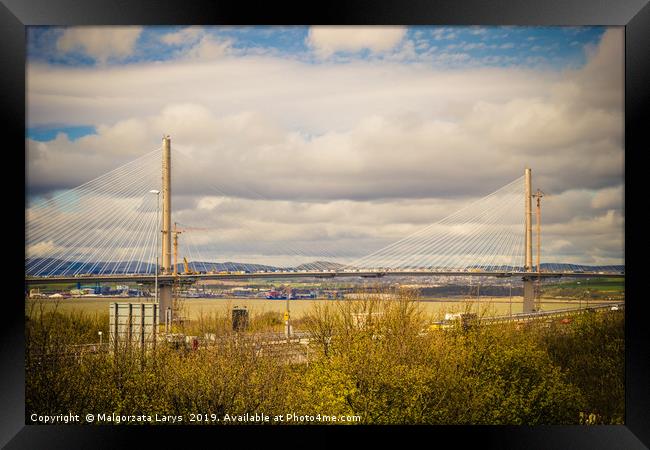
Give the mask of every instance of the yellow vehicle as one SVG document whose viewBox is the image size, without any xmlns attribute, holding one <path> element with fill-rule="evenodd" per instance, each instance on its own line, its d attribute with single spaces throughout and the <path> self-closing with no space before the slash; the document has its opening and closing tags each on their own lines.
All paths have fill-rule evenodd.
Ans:
<svg viewBox="0 0 650 450">
<path fill-rule="evenodd" d="M 428 328 L 429 331 L 442 330 L 446 330 L 454 326 L 446 321 L 439 321 L 431 324 Z"/>
<path fill-rule="evenodd" d="M 185 268 L 184 274 L 189 275 L 197 274 L 199 273 L 191 270 L 190 270 L 188 261 L 187 261 L 186 257 L 183 258 L 184 264 L 184 270 Z"/>
</svg>

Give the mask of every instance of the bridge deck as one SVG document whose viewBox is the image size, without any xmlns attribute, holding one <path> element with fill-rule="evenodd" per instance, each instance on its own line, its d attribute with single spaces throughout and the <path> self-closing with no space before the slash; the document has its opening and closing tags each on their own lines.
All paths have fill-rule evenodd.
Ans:
<svg viewBox="0 0 650 450">
<path fill-rule="evenodd" d="M 381 271 L 365 270 L 363 271 L 313 271 L 259 272 L 247 273 L 243 272 L 217 273 L 166 275 L 158 275 L 158 282 L 165 284 L 177 281 L 187 283 L 203 280 L 270 279 L 281 278 L 340 278 L 347 277 L 378 278 L 390 276 L 411 276 L 494 277 L 498 278 L 519 277 L 523 279 L 552 278 L 570 277 L 575 278 L 594 278 L 598 277 L 617 278 L 625 278 L 624 273 L 589 272 L 514 272 L 492 271 L 441 271 L 423 270 L 401 271 Z M 138 282 L 155 283 L 155 275 L 149 274 L 115 274 L 111 275 L 63 276 L 54 276 L 38 277 L 26 276 L 25 280 L 27 284 L 71 283 L 92 281 L 97 282 Z"/>
</svg>

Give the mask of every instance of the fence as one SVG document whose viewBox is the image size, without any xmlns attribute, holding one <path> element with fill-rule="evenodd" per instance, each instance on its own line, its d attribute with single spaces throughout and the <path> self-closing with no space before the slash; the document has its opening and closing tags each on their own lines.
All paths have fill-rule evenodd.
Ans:
<svg viewBox="0 0 650 450">
<path fill-rule="evenodd" d="M 155 347 L 157 334 L 158 320 L 158 304 L 152 303 L 110 303 L 109 328 L 110 332 L 109 341 L 110 348 L 115 349 L 119 345 L 124 345 L 135 346 L 144 348 Z"/>
</svg>

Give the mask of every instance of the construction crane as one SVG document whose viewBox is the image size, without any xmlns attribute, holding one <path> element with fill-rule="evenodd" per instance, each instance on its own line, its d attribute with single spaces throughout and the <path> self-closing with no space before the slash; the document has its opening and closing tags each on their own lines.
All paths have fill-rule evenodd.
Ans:
<svg viewBox="0 0 650 450">
<path fill-rule="evenodd" d="M 177 263 L 178 257 L 178 235 L 188 231 L 209 231 L 209 228 L 200 228 L 192 227 L 178 228 L 178 223 L 174 221 L 174 227 L 172 231 L 173 241 L 174 264 L 173 265 L 173 274 L 174 276 L 178 275 L 178 267 Z M 185 270 L 185 274 L 188 274 L 189 270 L 189 266 L 185 257 L 184 258 Z"/>
<path fill-rule="evenodd" d="M 183 258 L 184 265 L 184 269 L 185 269 L 184 273 L 187 275 L 190 275 L 197 274 L 199 273 L 191 270 L 190 271 L 189 264 L 186 257 Z"/>
<path fill-rule="evenodd" d="M 536 193 L 532 194 L 532 197 L 536 199 L 536 235 L 537 240 L 536 247 L 536 258 L 537 272 L 541 272 L 541 215 L 541 198 L 546 194 L 539 189 L 537 189 Z"/>
<path fill-rule="evenodd" d="M 538 274 L 542 272 L 541 267 L 541 200 L 545 194 L 538 188 L 536 192 L 531 196 L 536 199 L 536 266 Z M 540 311 L 541 309 L 541 277 L 538 277 L 536 281 L 535 294 L 535 310 Z"/>
<path fill-rule="evenodd" d="M 177 228 L 177 224 L 178 223 L 174 222 L 174 227 L 172 232 L 173 240 L 173 251 L 174 255 L 173 274 L 175 277 L 178 273 L 177 268 L 178 241 L 178 235 L 182 233 L 184 231 L 182 231 Z M 186 269 L 187 272 L 187 263 L 185 259 Z"/>
</svg>

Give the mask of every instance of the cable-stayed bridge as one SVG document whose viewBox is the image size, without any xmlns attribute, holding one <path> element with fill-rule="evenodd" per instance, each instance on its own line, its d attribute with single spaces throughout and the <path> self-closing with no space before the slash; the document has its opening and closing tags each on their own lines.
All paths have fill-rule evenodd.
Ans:
<svg viewBox="0 0 650 450">
<path fill-rule="evenodd" d="M 339 249 L 312 242 L 296 242 L 286 238 L 263 235 L 253 227 L 238 223 L 228 229 L 212 225 L 195 227 L 172 222 L 172 177 L 171 140 L 164 136 L 162 147 L 75 188 L 29 207 L 26 211 L 26 281 L 31 284 L 78 281 L 115 282 L 132 281 L 157 283 L 160 287 L 161 310 L 170 300 L 172 282 L 206 279 L 338 277 L 431 276 L 465 276 L 522 277 L 524 281 L 524 299 L 532 299 L 532 280 L 551 277 L 624 276 L 621 266 L 588 266 L 540 263 L 539 224 L 537 230 L 537 251 L 533 250 L 533 198 L 537 198 L 537 219 L 540 214 L 539 195 L 533 194 L 530 169 L 514 181 L 436 222 L 358 258 L 353 241 L 345 241 Z M 174 151 L 174 174 L 195 164 L 181 152 Z M 233 193 L 213 185 L 214 197 L 224 202 L 226 212 Z M 266 200 L 261 194 L 247 192 L 250 202 Z M 226 253 L 237 256 L 236 262 L 222 262 Z"/>
</svg>

